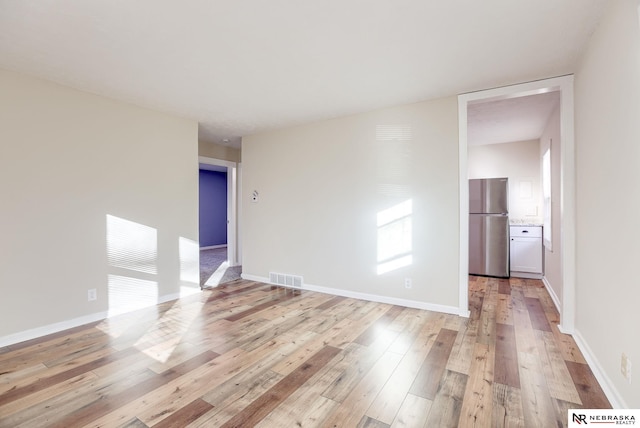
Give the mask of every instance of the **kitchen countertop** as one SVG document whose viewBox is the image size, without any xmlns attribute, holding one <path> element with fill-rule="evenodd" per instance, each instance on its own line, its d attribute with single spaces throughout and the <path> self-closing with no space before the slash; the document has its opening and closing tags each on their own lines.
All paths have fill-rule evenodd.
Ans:
<svg viewBox="0 0 640 428">
<path fill-rule="evenodd" d="M 517 219 L 519 218 L 511 219 L 510 217 L 509 222 L 510 226 L 516 226 L 535 227 L 539 227 L 543 226 L 543 222 L 537 219 Z"/>
</svg>

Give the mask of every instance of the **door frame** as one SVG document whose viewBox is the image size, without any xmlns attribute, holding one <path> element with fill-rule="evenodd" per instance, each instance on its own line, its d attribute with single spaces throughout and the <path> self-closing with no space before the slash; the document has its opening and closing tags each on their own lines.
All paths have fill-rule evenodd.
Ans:
<svg viewBox="0 0 640 428">
<path fill-rule="evenodd" d="M 237 266 L 239 263 L 238 251 L 237 202 L 237 191 L 238 187 L 237 182 L 237 163 L 203 156 L 199 156 L 198 160 L 200 164 L 212 165 L 227 168 L 227 257 L 229 266 Z"/>
<path fill-rule="evenodd" d="M 575 255 L 575 228 L 576 224 L 575 199 L 576 178 L 575 163 L 574 100 L 573 86 L 574 75 L 568 75 L 458 95 L 459 131 L 459 223 L 460 232 L 459 253 L 459 306 L 460 314 L 469 316 L 468 277 L 468 262 L 469 246 L 468 203 L 469 194 L 468 185 L 468 151 L 467 110 L 469 104 L 524 96 L 556 91 L 560 92 L 561 174 L 560 219 L 562 288 L 562 297 L 559 309 L 560 315 L 559 331 L 572 335 L 575 328 L 575 294 L 576 278 Z"/>
</svg>

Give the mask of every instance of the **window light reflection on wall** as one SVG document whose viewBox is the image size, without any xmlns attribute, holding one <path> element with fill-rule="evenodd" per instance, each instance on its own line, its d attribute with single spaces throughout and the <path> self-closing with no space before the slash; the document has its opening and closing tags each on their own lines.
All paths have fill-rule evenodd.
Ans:
<svg viewBox="0 0 640 428">
<path fill-rule="evenodd" d="M 157 304 L 158 294 L 158 285 L 156 281 L 147 280 L 125 276 L 109 274 L 108 277 L 108 297 L 109 301 L 108 316 L 112 316 L 136 310 L 142 308 Z"/>
<path fill-rule="evenodd" d="M 412 250 L 412 216 L 413 204 L 410 184 L 411 180 L 412 150 L 412 141 L 413 135 L 412 126 L 408 124 L 382 124 L 376 126 L 377 178 L 377 193 L 381 203 L 391 207 L 378 212 L 377 217 L 377 261 L 376 270 L 378 275 L 411 265 L 413 261 Z"/>
<path fill-rule="evenodd" d="M 199 246 L 197 242 L 180 236 L 179 241 L 180 274 L 180 280 L 191 283 L 198 284 L 199 282 Z"/>
<path fill-rule="evenodd" d="M 157 274 L 157 260 L 158 256 L 157 247 L 157 233 L 156 229 L 145 225 L 107 214 L 107 252 L 109 265 L 113 267 L 122 268 L 144 273 Z"/>
<path fill-rule="evenodd" d="M 158 300 L 158 290 L 157 273 L 158 258 L 157 229 L 112 215 L 106 215 L 106 232 L 107 256 L 110 273 L 107 280 L 108 308 L 108 315 L 111 316 L 135 310 L 156 304 Z"/>
<path fill-rule="evenodd" d="M 381 211 L 377 214 L 377 274 L 380 275 L 412 264 L 412 200 L 409 199 L 388 209 Z"/>
</svg>

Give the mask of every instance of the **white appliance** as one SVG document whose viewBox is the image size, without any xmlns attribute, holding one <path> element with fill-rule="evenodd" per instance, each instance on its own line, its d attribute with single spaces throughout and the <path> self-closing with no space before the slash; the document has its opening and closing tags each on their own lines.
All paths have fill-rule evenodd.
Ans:
<svg viewBox="0 0 640 428">
<path fill-rule="evenodd" d="M 510 226 L 510 275 L 513 277 L 541 279 L 543 275 L 543 256 L 542 233 L 542 226 Z"/>
</svg>

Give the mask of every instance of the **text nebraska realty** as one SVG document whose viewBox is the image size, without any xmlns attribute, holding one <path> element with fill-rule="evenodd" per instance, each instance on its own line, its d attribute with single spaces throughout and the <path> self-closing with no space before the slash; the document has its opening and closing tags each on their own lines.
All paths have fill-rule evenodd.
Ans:
<svg viewBox="0 0 640 428">
<path fill-rule="evenodd" d="M 622 425 L 636 425 L 636 420 L 634 415 L 589 415 L 587 423 L 587 415 L 573 413 L 573 422 L 580 424 L 583 423 L 585 424 L 590 423 L 604 423 Z"/>
</svg>

